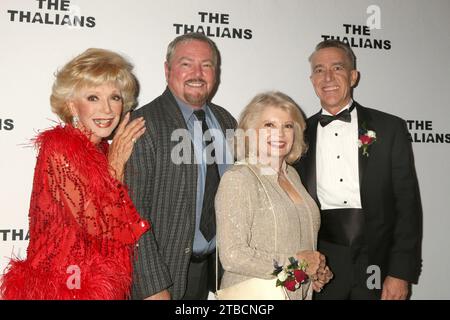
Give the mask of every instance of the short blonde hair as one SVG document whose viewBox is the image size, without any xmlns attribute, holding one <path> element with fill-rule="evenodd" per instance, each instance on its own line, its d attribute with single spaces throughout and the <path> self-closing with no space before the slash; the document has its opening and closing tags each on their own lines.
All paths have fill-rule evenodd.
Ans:
<svg viewBox="0 0 450 320">
<path fill-rule="evenodd" d="M 69 123 L 72 121 L 72 115 L 68 106 L 68 100 L 76 96 L 77 92 L 82 88 L 98 86 L 111 83 L 117 86 L 121 93 L 123 101 L 123 113 L 126 113 L 136 105 L 136 99 L 138 92 L 138 83 L 136 78 L 132 72 L 133 65 L 120 55 L 114 52 L 108 50 L 95 48 L 90 48 L 85 51 L 71 60 L 60 70 L 56 74 L 56 78 L 52 88 L 52 93 L 50 97 L 50 101 L 53 112 L 59 116 L 64 122 Z"/>
<path fill-rule="evenodd" d="M 265 108 L 270 107 L 280 108 L 281 109 L 288 112 L 292 118 L 294 123 L 294 140 L 292 148 L 286 158 L 287 164 L 292 164 L 298 160 L 307 150 L 307 146 L 304 140 L 304 131 L 306 127 L 305 118 L 302 111 L 292 98 L 282 92 L 274 91 L 266 92 L 256 95 L 241 113 L 237 127 L 245 132 L 249 129 L 254 129 L 261 115 Z M 248 139 L 245 139 L 244 152 L 236 150 L 237 161 L 249 157 L 249 146 Z M 238 142 L 235 146 L 239 147 Z"/>
</svg>

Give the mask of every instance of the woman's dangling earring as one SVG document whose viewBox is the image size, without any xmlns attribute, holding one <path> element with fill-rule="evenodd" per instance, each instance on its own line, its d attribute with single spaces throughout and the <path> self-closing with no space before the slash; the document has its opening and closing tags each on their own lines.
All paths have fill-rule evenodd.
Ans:
<svg viewBox="0 0 450 320">
<path fill-rule="evenodd" d="M 77 128 L 78 126 L 79 120 L 78 116 L 73 116 L 72 123 L 73 127 Z"/>
</svg>

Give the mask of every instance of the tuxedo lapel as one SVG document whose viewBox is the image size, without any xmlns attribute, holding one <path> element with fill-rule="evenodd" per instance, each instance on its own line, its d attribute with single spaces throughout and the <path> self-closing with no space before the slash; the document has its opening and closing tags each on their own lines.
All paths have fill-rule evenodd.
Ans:
<svg viewBox="0 0 450 320">
<path fill-rule="evenodd" d="M 309 127 L 307 131 L 308 146 L 307 169 L 308 174 L 306 176 L 306 181 L 303 181 L 307 187 L 308 191 L 313 199 L 314 199 L 320 208 L 320 205 L 317 194 L 317 190 L 316 153 L 317 137 L 318 115 L 314 115 L 308 123 Z"/>
<path fill-rule="evenodd" d="M 369 112 L 363 107 L 356 102 L 353 102 L 356 108 L 358 117 L 358 140 L 364 129 L 368 130 L 374 130 L 371 117 Z M 370 159 L 370 156 L 363 155 L 362 149 L 360 148 L 358 149 L 359 169 L 359 178 L 361 198 L 362 200 L 362 193 L 364 180 L 367 164 Z"/>
<path fill-rule="evenodd" d="M 320 205 L 317 194 L 317 167 L 316 163 L 317 139 L 317 129 L 319 121 L 318 121 L 320 113 L 319 113 L 310 118 L 308 122 L 307 136 L 308 146 L 308 155 L 305 161 L 307 161 L 305 167 L 307 172 L 305 181 L 302 182 L 306 185 L 308 191 L 312 197 L 320 207 Z M 371 116 L 367 109 L 363 107 L 356 102 L 353 102 L 357 111 L 358 119 L 358 139 L 363 126 L 368 130 L 376 131 L 373 125 Z M 370 156 L 362 155 L 362 149 L 358 149 L 358 158 L 359 178 L 361 197 L 362 200 L 362 193 L 365 173 L 368 161 L 370 161 Z"/>
</svg>

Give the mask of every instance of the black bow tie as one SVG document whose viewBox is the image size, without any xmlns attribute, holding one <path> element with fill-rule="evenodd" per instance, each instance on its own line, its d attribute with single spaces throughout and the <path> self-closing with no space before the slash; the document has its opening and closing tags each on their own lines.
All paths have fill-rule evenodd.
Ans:
<svg viewBox="0 0 450 320">
<path fill-rule="evenodd" d="M 350 114 L 351 110 L 347 109 L 345 109 L 345 110 L 334 116 L 327 115 L 321 114 L 319 118 L 319 121 L 322 127 L 324 127 L 328 125 L 330 123 L 335 120 L 340 120 L 346 122 L 351 122 L 351 116 Z"/>
</svg>

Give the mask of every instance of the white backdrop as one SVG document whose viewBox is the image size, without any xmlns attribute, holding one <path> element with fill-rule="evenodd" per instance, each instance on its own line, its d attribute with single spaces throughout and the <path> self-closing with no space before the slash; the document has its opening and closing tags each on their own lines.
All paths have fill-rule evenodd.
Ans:
<svg viewBox="0 0 450 320">
<path fill-rule="evenodd" d="M 322 0 L 318 1 L 298 0 L 148 0 L 0 0 L 0 89 L 2 100 L 0 104 L 0 271 L 4 268 L 8 258 L 13 254 L 24 257 L 26 253 L 28 224 L 27 217 L 36 154 L 34 149 L 26 146 L 37 130 L 50 127 L 58 118 L 50 112 L 49 98 L 54 72 L 71 58 L 90 47 L 106 48 L 120 52 L 133 62 L 141 87 L 138 106 L 145 105 L 165 89 L 163 65 L 167 44 L 179 33 L 199 28 L 213 34 L 222 56 L 221 84 L 213 102 L 226 107 L 235 117 L 255 94 L 265 90 L 280 90 L 292 96 L 310 116 L 320 108 L 310 82 L 307 58 L 317 43 L 327 36 L 345 37 L 353 43 L 362 79 L 355 91 L 355 99 L 364 105 L 395 114 L 410 121 L 424 213 L 423 271 L 418 285 L 413 287 L 413 299 L 450 299 L 450 280 L 447 230 L 450 225 L 450 216 L 447 203 L 450 180 L 450 124 L 450 62 L 450 0 Z M 84 26 L 73 27 L 74 15 L 84 22 Z M 233 37 L 233 32 L 242 33 L 242 37 Z M 375 29 L 363 28 L 369 22 Z"/>
</svg>

